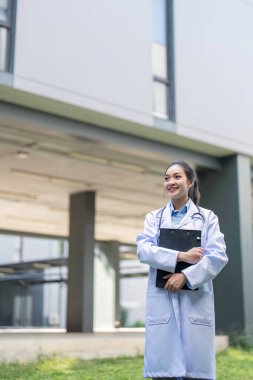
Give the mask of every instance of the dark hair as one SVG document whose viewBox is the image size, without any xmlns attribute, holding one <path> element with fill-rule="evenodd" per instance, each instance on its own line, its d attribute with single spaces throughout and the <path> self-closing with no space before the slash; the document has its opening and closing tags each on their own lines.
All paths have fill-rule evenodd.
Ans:
<svg viewBox="0 0 253 380">
<path fill-rule="evenodd" d="M 195 171 L 193 170 L 189 164 L 183 161 L 179 161 L 177 162 L 173 162 L 166 168 L 165 173 L 166 175 L 167 170 L 171 167 L 175 165 L 178 165 L 182 167 L 188 179 L 192 184 L 191 188 L 189 190 L 188 195 L 197 206 L 199 204 L 200 196 L 199 185 L 199 181 Z"/>
</svg>

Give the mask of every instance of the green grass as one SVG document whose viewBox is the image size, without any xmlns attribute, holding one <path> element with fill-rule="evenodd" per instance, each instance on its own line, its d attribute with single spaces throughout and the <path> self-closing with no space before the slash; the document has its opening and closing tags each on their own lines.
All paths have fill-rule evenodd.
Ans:
<svg viewBox="0 0 253 380">
<path fill-rule="evenodd" d="M 249 350 L 245 350 L 233 348 L 231 348 L 217 355 L 217 380 L 253 380 L 253 349 Z"/>
<path fill-rule="evenodd" d="M 35 362 L 26 364 L 13 363 L 9 364 L 4 363 L 0 364 L 0 379 L 3 380 L 142 380 L 142 371 L 143 357 L 132 358 L 126 357 L 114 359 L 109 359 L 89 360 L 89 361 L 66 358 L 44 358 L 42 357 Z M 253 350 L 244 350 L 231 348 L 217 355 L 217 380 L 253 380 Z"/>
</svg>

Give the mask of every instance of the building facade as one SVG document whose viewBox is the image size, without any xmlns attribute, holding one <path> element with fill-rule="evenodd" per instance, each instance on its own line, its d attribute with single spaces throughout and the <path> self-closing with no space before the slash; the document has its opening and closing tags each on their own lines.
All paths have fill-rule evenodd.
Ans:
<svg viewBox="0 0 253 380">
<path fill-rule="evenodd" d="M 92 331 L 94 322 L 94 240 L 110 242 L 113 253 L 117 244 L 134 244 L 136 235 L 142 227 L 144 216 L 149 210 L 161 207 L 165 201 L 162 192 L 163 171 L 169 161 L 181 159 L 189 161 L 196 169 L 201 180 L 202 205 L 215 211 L 220 219 L 221 229 L 225 234 L 230 262 L 224 273 L 215 282 L 216 291 L 217 331 L 223 332 L 247 330 L 253 340 L 253 301 L 251 295 L 253 280 L 251 274 L 253 266 L 252 219 L 253 110 L 251 103 L 253 88 L 253 51 L 251 47 L 253 1 L 153 0 L 126 1 L 76 0 L 71 2 L 56 0 L 2 0 L 0 4 L 0 126 L 1 171 L 0 200 L 1 205 L 0 226 L 1 230 L 64 237 L 69 237 L 69 271 L 67 327 L 69 331 Z"/>
</svg>

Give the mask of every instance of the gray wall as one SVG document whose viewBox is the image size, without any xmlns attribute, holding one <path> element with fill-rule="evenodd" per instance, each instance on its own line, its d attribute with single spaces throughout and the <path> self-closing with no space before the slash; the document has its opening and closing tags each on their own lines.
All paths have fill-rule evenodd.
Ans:
<svg viewBox="0 0 253 380">
<path fill-rule="evenodd" d="M 174 4 L 175 20 L 175 50 L 176 72 L 176 108 L 177 121 L 179 125 L 178 132 L 191 137 L 253 155 L 253 134 L 252 130 L 253 110 L 252 106 L 253 90 L 253 46 L 252 42 L 253 28 L 253 1 L 223 0 L 214 0 L 210 1 L 202 0 L 175 0 Z"/>
<path fill-rule="evenodd" d="M 233 205 L 238 205 L 238 194 L 233 185 L 234 179 L 234 169 L 232 164 L 225 175 L 223 171 L 219 173 L 215 172 L 208 172 L 200 174 L 201 192 L 201 206 L 211 209 L 219 216 L 220 228 L 224 235 L 227 247 L 227 253 L 230 261 L 222 272 L 214 281 L 216 316 L 216 325 L 218 333 L 226 333 L 230 330 L 242 330 L 244 326 L 244 320 L 242 286 L 242 269 L 240 251 L 240 240 L 238 237 L 240 227 L 239 224 L 239 213 L 238 206 L 233 208 Z M 231 188 L 229 195 L 228 194 L 228 189 Z M 236 277 L 237 281 L 233 281 Z"/>
<path fill-rule="evenodd" d="M 227 247 L 227 253 L 230 260 L 227 266 L 218 277 L 214 280 L 215 291 L 217 330 L 218 332 L 235 333 L 243 333 L 247 335 L 251 342 L 253 342 L 253 300 L 252 296 L 253 282 L 252 272 L 253 266 L 252 229 L 251 180 L 250 162 L 247 157 L 238 155 L 225 158 L 221 160 L 222 166 L 222 172 L 211 172 L 199 173 L 202 192 L 201 205 L 211 209 L 218 215 L 221 229 L 224 234 Z"/>
<path fill-rule="evenodd" d="M 22 89 L 83 107 L 93 109 L 136 121 L 151 124 L 152 120 L 152 82 L 151 67 L 152 13 L 151 0 L 130 0 L 126 1 L 110 0 L 74 0 L 70 2 L 66 0 L 39 0 L 33 1 L 19 0 L 17 12 L 16 47 L 15 55 L 14 86 Z"/>
<path fill-rule="evenodd" d="M 97 0 L 75 0 L 70 3 L 65 0 L 40 0 L 34 1 L 18 0 L 14 79 L 14 87 L 75 105 L 149 125 L 153 125 L 152 108 L 152 0 L 107 1 Z M 251 122 L 253 118 L 253 109 L 250 102 L 253 97 L 253 53 L 251 37 L 253 33 L 252 12 L 253 0 L 244 1 L 232 0 L 213 1 L 199 0 L 176 0 L 174 4 L 175 71 L 177 133 L 186 136 L 246 154 L 253 155 L 253 144 Z"/>
</svg>

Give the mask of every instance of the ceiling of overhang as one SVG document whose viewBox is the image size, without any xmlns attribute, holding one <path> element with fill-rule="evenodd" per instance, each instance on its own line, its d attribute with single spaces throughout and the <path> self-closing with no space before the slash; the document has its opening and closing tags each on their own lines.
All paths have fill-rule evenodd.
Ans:
<svg viewBox="0 0 253 380">
<path fill-rule="evenodd" d="M 0 120 L 0 171 L 1 175 L 0 188 L 0 229 L 16 231 L 64 236 L 68 236 L 69 209 L 69 195 L 76 192 L 90 190 L 96 191 L 96 219 L 95 234 L 97 240 L 117 240 L 127 243 L 134 243 L 136 235 L 143 226 L 143 218 L 148 211 L 161 207 L 166 201 L 163 192 L 163 172 L 168 162 L 175 158 L 170 151 L 165 155 L 150 155 L 130 145 L 123 149 L 121 145 L 114 143 L 104 142 L 98 134 L 97 139 L 85 138 L 78 138 L 68 133 L 48 133 L 47 128 L 43 131 L 37 127 L 26 129 L 24 125 L 13 125 Z"/>
<path fill-rule="evenodd" d="M 142 227 L 143 217 L 148 210 L 159 207 L 163 202 L 162 178 L 158 173 L 163 170 L 165 163 L 146 160 L 142 163 L 137 156 L 128 155 L 91 141 L 74 141 L 69 138 L 57 138 L 36 132 L 32 133 L 16 128 L 7 127 L 0 125 L 0 170 L 1 174 L 0 189 L 0 229 L 15 230 L 56 235 L 68 235 L 68 216 L 69 194 L 80 191 L 93 190 L 97 191 L 96 206 L 96 238 L 102 240 L 112 239 L 127 242 L 133 242 L 137 231 Z"/>
</svg>

